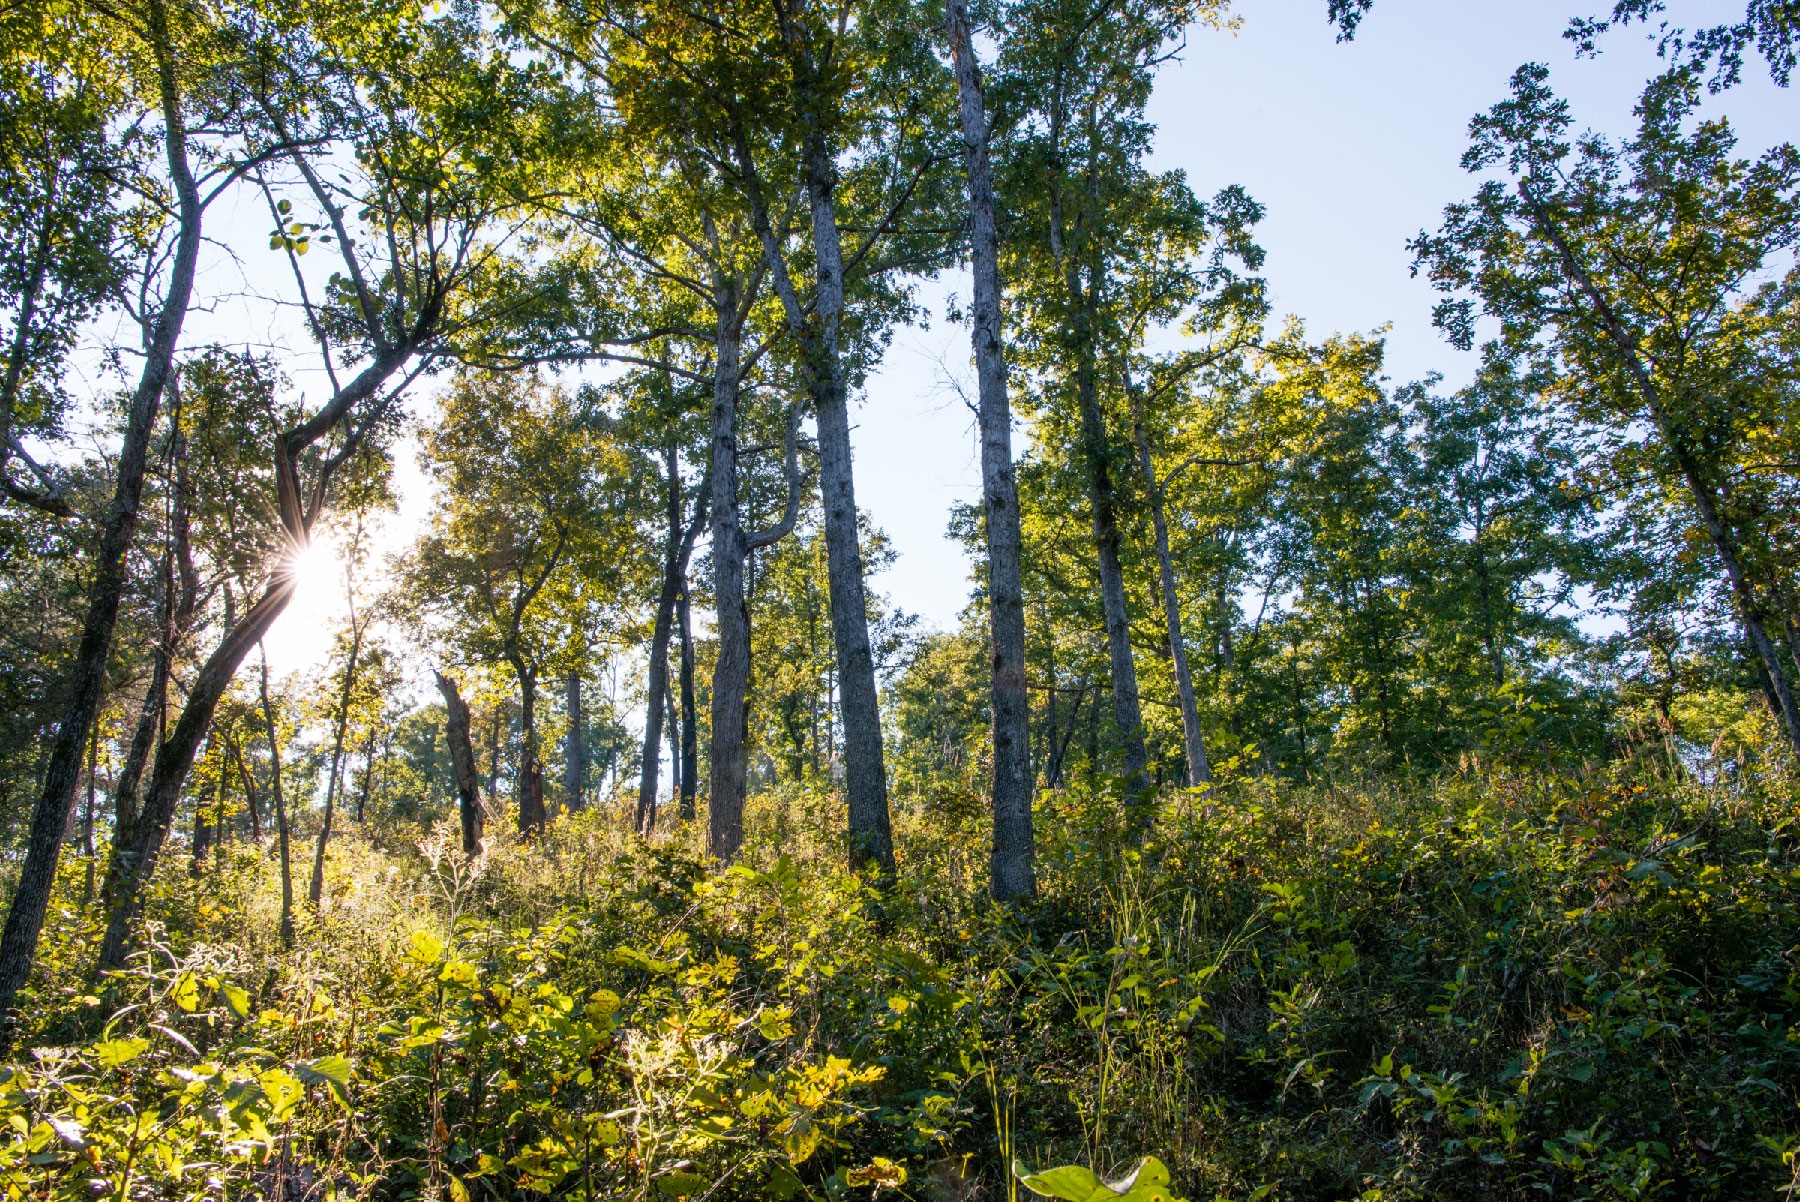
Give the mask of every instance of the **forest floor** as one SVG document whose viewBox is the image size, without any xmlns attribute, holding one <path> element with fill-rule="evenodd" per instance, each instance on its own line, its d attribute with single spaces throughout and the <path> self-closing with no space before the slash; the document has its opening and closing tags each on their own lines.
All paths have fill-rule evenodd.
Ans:
<svg viewBox="0 0 1800 1202">
<path fill-rule="evenodd" d="M 1009 1198 L 1024 1193 L 1009 1166 L 1081 1165 L 1113 1175 L 1154 1154 L 1187 1199 L 1772 1198 L 1800 1183 L 1800 790 L 1779 776 L 1712 788 L 1621 769 L 1596 774 L 1468 773 L 1428 783 L 1299 787 L 1262 780 L 1165 795 L 1148 838 L 1123 831 L 1120 798 L 1103 787 L 1045 794 L 1038 811 L 1040 897 L 1013 911 L 985 899 L 986 831 L 978 800 L 953 790 L 899 808 L 899 881 L 876 890 L 840 867 L 841 801 L 798 787 L 753 802 L 748 852 L 728 871 L 707 868 L 687 827 L 643 845 L 606 812 L 564 817 L 529 845 L 503 835 L 473 864 L 456 855 L 454 831 L 349 830 L 334 844 L 321 914 L 305 913 L 292 950 L 277 938 L 280 890 L 268 847 L 236 843 L 197 875 L 174 863 L 157 879 L 145 954 L 131 973 L 100 983 L 89 974 L 98 924 L 82 858 L 69 859 L 0 1091 L 0 1198 L 289 1198 Z"/>
</svg>

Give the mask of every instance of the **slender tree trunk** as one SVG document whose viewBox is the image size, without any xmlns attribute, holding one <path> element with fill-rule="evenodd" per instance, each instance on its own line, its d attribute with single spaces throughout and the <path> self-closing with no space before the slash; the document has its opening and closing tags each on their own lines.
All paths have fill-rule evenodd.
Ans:
<svg viewBox="0 0 1800 1202">
<path fill-rule="evenodd" d="M 740 125 L 734 127 L 737 157 L 771 281 L 781 301 L 789 328 L 801 345 L 805 385 L 816 415 L 832 622 L 844 739 L 845 780 L 848 805 L 847 857 L 857 872 L 872 866 L 881 880 L 892 879 L 894 866 L 878 699 L 867 622 L 867 608 L 854 488 L 846 376 L 838 342 L 846 294 L 841 239 L 835 211 L 835 168 L 828 149 L 816 135 L 806 145 L 805 189 L 810 207 L 815 265 L 815 292 L 810 310 L 800 301 L 772 225 L 747 139 Z M 813 91 L 816 80 L 801 80 L 802 91 Z"/>
<path fill-rule="evenodd" d="M 270 751 L 271 789 L 275 810 L 282 895 L 280 935 L 284 948 L 292 948 L 295 940 L 293 891 L 289 828 L 284 798 L 281 754 L 276 720 L 269 690 L 266 650 L 261 661 L 261 699 Z"/>
<path fill-rule="evenodd" d="M 744 586 L 745 535 L 741 527 L 737 493 L 737 449 L 736 434 L 740 360 L 739 298 L 732 280 L 722 276 L 716 283 L 718 321 L 711 433 L 712 498 L 711 525 L 717 655 L 712 682 L 711 727 L 712 731 L 707 842 L 709 854 L 725 862 L 735 857 L 743 840 L 743 808 L 747 789 L 746 736 L 750 657 L 749 618 Z"/>
<path fill-rule="evenodd" d="M 1183 634 L 1180 608 L 1165 517 L 1165 485 L 1157 479 L 1148 441 L 1141 419 L 1134 415 L 1134 437 L 1152 514 L 1161 593 L 1182 720 L 1189 786 L 1194 788 L 1209 785 L 1212 779 Z"/>
<path fill-rule="evenodd" d="M 86 800 L 82 828 L 82 840 L 85 859 L 83 897 L 85 901 L 93 899 L 95 883 L 95 855 L 94 832 L 97 786 L 97 754 L 100 713 L 96 712 L 94 719 L 90 726 L 90 736 L 88 742 L 88 762 Z"/>
<path fill-rule="evenodd" d="M 1025 665 L 1025 628 L 1021 575 L 1022 534 L 1011 446 L 1011 416 L 1004 354 L 998 236 L 982 84 L 972 46 L 966 0 L 946 0 L 946 22 L 959 93 L 969 214 L 973 286 L 973 345 L 978 385 L 991 651 L 993 843 L 990 866 L 990 893 L 1001 901 L 1033 894 L 1034 838 L 1031 809 L 1034 778 L 1030 761 L 1029 709 Z"/>
<path fill-rule="evenodd" d="M 665 703 L 668 741 L 671 759 L 671 798 L 680 796 L 684 782 L 681 760 L 681 725 L 677 698 L 675 689 L 666 690 Z"/>
<path fill-rule="evenodd" d="M 1077 366 L 1077 385 L 1096 550 L 1113 698 L 1114 721 L 1123 748 L 1125 784 L 1132 793 L 1139 794 L 1148 788 L 1141 708 L 1130 637 L 1129 616 L 1120 551 L 1122 540 L 1118 524 L 1110 453 L 1093 365 L 1090 360 Z"/>
<path fill-rule="evenodd" d="M 693 821 L 696 816 L 696 803 L 698 770 L 697 713 L 695 690 L 695 658 L 691 622 L 688 584 L 684 578 L 678 604 L 678 618 L 680 634 L 681 776 L 681 798 L 679 814 L 683 821 Z"/>
<path fill-rule="evenodd" d="M 544 817 L 534 799 L 533 773 L 537 766 L 535 730 L 536 674 L 519 657 L 511 660 L 519 683 L 521 709 L 521 734 L 518 775 L 515 786 L 519 834 L 528 835 L 535 830 L 541 833 L 544 827 Z"/>
<path fill-rule="evenodd" d="M 717 324 L 710 460 L 710 517 L 712 537 L 717 654 L 712 683 L 712 731 L 707 842 L 709 855 L 729 862 L 741 848 L 748 775 L 746 734 L 751 644 L 745 577 L 747 557 L 791 533 L 798 517 L 802 481 L 797 442 L 801 411 L 796 403 L 788 412 L 785 454 L 786 502 L 782 519 L 771 528 L 754 534 L 743 531 L 737 497 L 737 407 L 741 365 L 741 326 L 749 303 L 740 281 L 720 273 L 715 278 Z"/>
<path fill-rule="evenodd" d="M 97 712 L 127 569 L 128 552 L 135 532 L 151 434 L 191 296 L 201 236 L 202 202 L 190 166 L 174 53 L 163 0 L 146 0 L 145 11 L 159 83 L 164 140 L 179 227 L 167 285 L 154 324 L 142 373 L 127 410 L 126 426 L 117 461 L 114 494 L 101 523 L 82 632 L 69 675 L 68 700 L 33 813 L 27 850 L 0 943 L 0 1012 L 11 1011 L 13 998 L 29 974 L 49 902 L 82 757 L 82 745 Z M 0 1031 L 0 1046 L 10 1043 L 10 1024 Z"/>
<path fill-rule="evenodd" d="M 234 743 L 231 751 L 237 764 L 240 778 L 245 787 L 246 801 L 252 840 L 260 845 L 262 826 L 259 799 L 253 775 L 244 759 L 242 749 Z"/>
<path fill-rule="evenodd" d="M 500 704 L 496 701 L 492 714 L 489 729 L 489 767 L 487 788 L 488 802 L 488 812 L 498 815 L 501 811 L 498 802 L 498 775 L 500 759 L 500 736 L 501 714 Z"/>
<path fill-rule="evenodd" d="M 229 741 L 222 741 L 219 760 L 219 777 L 214 824 L 216 833 L 214 841 L 214 858 L 215 872 L 223 867 L 225 842 L 229 836 L 229 810 L 228 799 L 230 782 Z"/>
<path fill-rule="evenodd" d="M 335 803 L 356 671 L 358 667 L 363 630 L 357 619 L 353 597 L 350 601 L 350 619 L 353 636 L 338 704 L 323 817 L 316 843 L 308 894 L 308 905 L 316 917 L 322 902 L 325 856 L 332 829 Z"/>
<path fill-rule="evenodd" d="M 815 299 L 816 356 L 809 375 L 816 415 L 831 614 L 842 721 L 848 817 L 848 854 L 853 870 L 873 868 L 881 879 L 891 879 L 895 871 L 879 705 L 869 633 L 863 564 L 855 500 L 847 385 L 838 342 L 845 287 L 841 245 L 833 198 L 835 168 L 820 146 L 813 147 L 807 185 L 811 205 L 817 284 Z"/>
<path fill-rule="evenodd" d="M 1050 756 L 1046 774 L 1046 786 L 1052 789 L 1061 785 L 1062 769 L 1068 746 L 1076 729 L 1081 707 L 1089 691 L 1090 685 L 1085 679 L 1077 691 L 1075 701 L 1068 717 L 1068 723 Z"/>
<path fill-rule="evenodd" d="M 679 457 L 673 442 L 665 449 L 666 505 L 666 527 L 664 543 L 664 570 L 656 605 L 652 642 L 649 650 L 644 739 L 635 825 L 640 836 L 649 837 L 656 817 L 662 735 L 668 685 L 668 651 L 679 584 L 678 574 L 683 522 Z"/>
<path fill-rule="evenodd" d="M 568 725 L 564 751 L 564 781 L 565 803 L 571 812 L 580 811 L 584 806 L 583 786 L 585 777 L 585 719 L 582 709 L 581 674 L 572 669 L 566 676 L 565 706 Z"/>
<path fill-rule="evenodd" d="M 214 838 L 213 830 L 207 812 L 218 786 L 216 779 L 209 778 L 202 786 L 196 798 L 190 854 L 189 875 L 197 880 L 202 874 L 205 858 Z"/>
<path fill-rule="evenodd" d="M 376 738 L 376 724 L 372 724 L 365 741 L 364 758 L 365 767 L 358 791 L 355 815 L 355 821 L 360 826 L 366 821 L 366 806 L 371 796 L 375 773 L 374 751 Z"/>
</svg>

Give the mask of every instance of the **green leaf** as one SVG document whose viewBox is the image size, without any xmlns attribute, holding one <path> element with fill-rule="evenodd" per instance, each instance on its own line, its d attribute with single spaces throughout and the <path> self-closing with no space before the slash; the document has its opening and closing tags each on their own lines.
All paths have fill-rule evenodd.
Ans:
<svg viewBox="0 0 1800 1202">
<path fill-rule="evenodd" d="M 93 1049 L 101 1065 L 107 1068 L 116 1068 L 134 1059 L 149 1047 L 149 1041 L 141 1038 L 120 1040 L 110 1040 L 96 1045 Z"/>
<path fill-rule="evenodd" d="M 1024 1172 L 1022 1164 L 1015 1163 L 1014 1171 L 1024 1185 L 1033 1192 L 1042 1196 L 1064 1199 L 1068 1202 L 1094 1202 L 1114 1196 L 1097 1175 L 1083 1166 L 1063 1166 L 1035 1174 Z"/>
<path fill-rule="evenodd" d="M 222 982 L 218 989 L 219 996 L 234 1016 L 241 1020 L 246 1019 L 250 1012 L 250 1000 L 246 991 L 229 982 Z"/>
<path fill-rule="evenodd" d="M 430 932 L 419 930 L 412 933 L 408 955 L 415 961 L 422 964 L 434 964 L 444 955 L 445 943 Z"/>
<path fill-rule="evenodd" d="M 170 997 L 181 1010 L 191 1012 L 197 1007 L 199 1000 L 198 987 L 192 973 L 183 972 L 177 981 Z"/>
<path fill-rule="evenodd" d="M 296 1067 L 296 1072 L 300 1079 L 310 1084 L 325 1084 L 339 1101 L 347 1106 L 349 1102 L 347 1089 L 353 1070 L 352 1062 L 344 1056 L 337 1055 L 299 1063 Z"/>
<path fill-rule="evenodd" d="M 671 1198 L 689 1196 L 701 1191 L 706 1184 L 705 1179 L 698 1174 L 686 1171 L 673 1171 L 656 1179 L 658 1188 L 663 1194 Z"/>
</svg>

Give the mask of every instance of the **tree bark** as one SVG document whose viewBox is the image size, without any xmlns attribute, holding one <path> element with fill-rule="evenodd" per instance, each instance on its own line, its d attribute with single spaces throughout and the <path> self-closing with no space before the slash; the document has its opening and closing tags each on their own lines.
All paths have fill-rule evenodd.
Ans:
<svg viewBox="0 0 1800 1202">
<path fill-rule="evenodd" d="M 666 690 L 665 703 L 669 749 L 671 760 L 671 797 L 680 797 L 685 783 L 681 759 L 682 727 L 675 689 Z"/>
<path fill-rule="evenodd" d="M 783 520 L 770 529 L 750 536 L 742 529 L 737 494 L 737 406 L 741 372 L 741 329 L 751 299 L 738 280 L 720 271 L 714 278 L 716 318 L 714 395 L 711 426 L 711 519 L 717 652 L 712 684 L 712 734 L 707 842 L 709 855 L 726 862 L 736 857 L 743 841 L 743 811 L 747 790 L 747 702 L 750 673 L 750 629 L 745 583 L 745 561 L 749 553 L 772 544 L 792 531 L 798 515 L 801 479 L 797 456 L 799 406 L 790 407 L 786 438 L 787 502 Z"/>
<path fill-rule="evenodd" d="M 648 667 L 645 729 L 635 827 L 640 835 L 647 837 L 653 829 L 656 815 L 664 716 L 667 708 L 669 647 L 675 622 L 677 602 L 684 586 L 688 561 L 707 513 L 707 482 L 703 479 L 699 492 L 701 498 L 691 519 L 685 519 L 678 452 L 672 443 L 665 451 L 665 470 L 668 488 L 663 578 L 659 590 Z"/>
<path fill-rule="evenodd" d="M 94 896 L 95 878 L 95 855 L 94 832 L 97 786 L 97 754 L 99 715 L 97 712 L 89 730 L 86 800 L 82 828 L 82 836 L 85 859 L 83 897 L 85 902 Z"/>
<path fill-rule="evenodd" d="M 127 556 L 136 527 L 151 434 L 191 296 L 201 239 L 202 201 L 189 165 L 186 129 L 166 11 L 162 0 L 147 0 L 145 9 L 160 90 L 159 102 L 164 124 L 164 150 L 170 172 L 179 227 L 163 303 L 155 319 L 143 370 L 128 407 L 126 426 L 118 457 L 113 497 L 102 520 L 81 636 L 69 675 L 68 699 L 33 812 L 27 852 L 0 942 L 0 1012 L 10 1012 L 14 996 L 28 976 L 48 906 L 88 731 L 97 711 L 127 569 Z M 0 1044 L 10 1043 L 10 1027 L 0 1031 Z"/>
<path fill-rule="evenodd" d="M 1165 514 L 1166 481 L 1158 480 L 1141 416 L 1134 413 L 1133 430 L 1139 461 L 1151 508 L 1159 573 L 1159 582 L 1183 727 L 1189 787 L 1202 787 L 1210 784 L 1212 779 L 1186 650 Z"/>
<path fill-rule="evenodd" d="M 1140 699 L 1130 638 L 1129 613 L 1120 554 L 1121 542 L 1109 443 L 1100 406 L 1094 368 L 1091 359 L 1077 366 L 1077 388 L 1092 515 L 1092 531 L 1096 550 L 1113 699 L 1113 715 L 1124 753 L 1124 778 L 1127 789 L 1135 795 L 1147 790 L 1147 754 L 1144 741 Z"/>
<path fill-rule="evenodd" d="M 990 866 L 990 893 L 1002 902 L 1034 893 L 1032 803 L 1034 777 L 1030 763 L 1029 706 L 1025 670 L 1025 628 L 1021 574 L 1022 535 L 1011 447 L 1011 417 L 1004 357 L 998 236 L 983 91 L 971 40 L 966 0 L 946 0 L 946 23 L 957 81 L 963 138 L 973 282 L 973 351 L 976 362 L 989 604 L 993 837 Z"/>
<path fill-rule="evenodd" d="M 565 738 L 564 757 L 564 782 L 565 804 L 570 812 L 580 811 L 584 806 L 583 788 L 585 776 L 585 720 L 582 708 L 581 676 L 579 671 L 571 670 L 566 677 L 565 707 L 568 727 Z"/>
<path fill-rule="evenodd" d="M 538 770 L 535 736 L 536 673 L 520 656 L 510 659 L 519 685 L 521 708 L 521 732 L 518 774 L 515 786 L 518 832 L 523 835 L 544 831 L 544 816 L 541 812 L 541 784 L 534 795 L 533 774 Z"/>
<path fill-rule="evenodd" d="M 697 711 L 695 691 L 695 660 L 690 611 L 689 588 L 684 578 L 678 604 L 678 618 L 680 634 L 681 774 L 681 798 L 679 814 L 683 822 L 696 819 L 696 799 L 698 786 L 697 741 Z"/>
<path fill-rule="evenodd" d="M 479 796 L 479 781 L 470 735 L 470 712 L 453 679 L 441 672 L 434 672 L 437 685 L 444 699 L 447 713 L 446 736 L 452 761 L 454 783 L 457 791 L 464 854 L 471 857 L 480 854 L 483 831 L 483 814 Z"/>
</svg>

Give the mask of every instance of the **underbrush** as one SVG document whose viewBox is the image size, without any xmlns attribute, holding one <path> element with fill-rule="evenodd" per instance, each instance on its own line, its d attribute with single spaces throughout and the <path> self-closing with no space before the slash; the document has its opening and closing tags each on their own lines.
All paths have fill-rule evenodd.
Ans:
<svg viewBox="0 0 1800 1202">
<path fill-rule="evenodd" d="M 1582 778 L 1466 774 L 1429 787 L 1295 788 L 1262 780 L 1166 796 L 1150 837 L 1128 836 L 1115 790 L 1066 790 L 1039 801 L 1039 900 L 1014 912 L 986 902 L 980 814 L 937 798 L 897 817 L 901 879 L 878 892 L 841 869 L 841 800 L 798 789 L 754 803 L 745 857 L 723 872 L 702 862 L 691 827 L 640 844 L 616 815 L 566 816 L 530 846 L 502 838 L 469 864 L 451 833 L 350 832 L 333 852 L 325 905 L 282 950 L 267 855 L 242 848 L 193 879 L 183 864 L 158 879 L 143 955 L 131 973 L 97 984 L 87 974 L 96 931 L 80 860 L 66 864 L 43 954 L 21 1011 L 20 1057 L 0 1074 L 0 1181 L 11 1198 L 690 1198 L 1009 1197 L 1012 1161 L 1121 1173 L 1146 1152 L 1168 1163 L 1178 1192 L 1194 1199 L 1759 1198 L 1795 1188 L 1800 1134 L 1800 807 L 1785 781 L 1711 790 L 1619 773 Z"/>
</svg>

